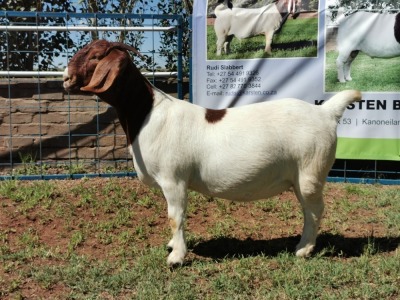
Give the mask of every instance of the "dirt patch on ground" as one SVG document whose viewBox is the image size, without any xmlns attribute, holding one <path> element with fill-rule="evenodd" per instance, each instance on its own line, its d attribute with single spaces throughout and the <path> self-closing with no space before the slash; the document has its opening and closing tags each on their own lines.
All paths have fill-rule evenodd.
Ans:
<svg viewBox="0 0 400 300">
<path fill-rule="evenodd" d="M 19 182 L 0 197 L 0 254 L 7 257 L 0 268 L 0 285 L 8 286 L 8 291 L 3 291 L 3 295 L 12 295 L 12 281 L 18 281 L 18 270 L 23 271 L 24 267 L 21 261 L 35 261 L 35 264 L 63 264 L 62 258 L 73 254 L 84 255 L 92 259 L 110 261 L 126 254 L 125 250 L 134 244 L 134 251 L 140 251 L 166 244 L 170 238 L 166 203 L 161 192 L 146 187 L 136 179 L 130 178 L 96 179 L 49 181 L 42 186 L 34 182 Z M 202 260 L 215 260 L 231 257 L 253 256 L 261 254 L 273 256 L 285 250 L 292 252 L 299 240 L 303 224 L 301 209 L 293 193 L 287 192 L 267 201 L 247 203 L 240 203 L 211 198 L 191 192 L 187 218 L 187 225 L 189 252 L 187 261 Z M 326 205 L 325 220 L 322 224 L 316 252 L 331 246 L 331 250 L 327 255 L 346 257 L 359 256 L 364 250 L 364 246 L 373 238 L 380 250 L 389 254 L 396 250 L 400 242 L 398 234 L 390 234 L 388 227 L 376 213 L 376 208 L 363 204 L 363 199 L 377 196 L 365 195 L 360 188 L 350 189 L 343 185 L 328 184 L 325 190 L 325 201 Z M 65 293 L 68 288 L 64 285 L 53 284 L 51 290 L 39 285 L 36 280 L 25 280 L 19 283 L 20 292 L 28 298 L 35 297 L 52 298 Z M 35 196 L 33 191 L 43 189 L 51 185 L 51 190 L 45 197 Z M 32 196 L 17 195 L 24 188 L 31 189 Z M 27 256 L 22 259 L 8 259 L 16 253 Z M 393 190 L 396 188 L 381 186 L 381 190 Z M 46 250 L 47 254 L 37 253 Z"/>
</svg>

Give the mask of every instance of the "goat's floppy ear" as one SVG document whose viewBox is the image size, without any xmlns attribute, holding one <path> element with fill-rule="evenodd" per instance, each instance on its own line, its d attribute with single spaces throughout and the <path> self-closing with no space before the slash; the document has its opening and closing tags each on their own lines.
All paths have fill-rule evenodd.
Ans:
<svg viewBox="0 0 400 300">
<path fill-rule="evenodd" d="M 101 93 L 107 91 L 111 87 L 115 80 L 119 75 L 125 68 L 128 62 L 127 54 L 123 51 L 115 49 L 109 52 L 109 54 L 99 61 L 94 72 L 90 81 L 86 86 L 80 88 L 81 91 L 96 93 Z"/>
<path fill-rule="evenodd" d="M 111 45 L 110 49 L 117 49 L 131 51 L 137 55 L 142 59 L 146 59 L 137 49 L 131 46 L 118 42 L 112 42 Z"/>
</svg>

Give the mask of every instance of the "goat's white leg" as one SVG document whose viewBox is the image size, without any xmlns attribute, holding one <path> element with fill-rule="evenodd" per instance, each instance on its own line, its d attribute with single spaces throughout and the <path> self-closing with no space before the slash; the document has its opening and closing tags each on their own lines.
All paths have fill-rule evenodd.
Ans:
<svg viewBox="0 0 400 300">
<path fill-rule="evenodd" d="M 219 38 L 218 36 L 217 43 L 217 56 L 221 56 L 223 47 L 226 54 L 226 36 L 220 36 Z"/>
<path fill-rule="evenodd" d="M 344 55 L 340 54 L 339 55 L 336 61 L 337 71 L 337 78 L 339 82 L 344 83 L 346 82 L 344 72 L 344 64 L 345 64 L 347 60 L 348 59 L 342 56 Z"/>
<path fill-rule="evenodd" d="M 227 41 L 223 44 L 224 52 L 225 54 L 229 54 L 230 52 L 230 43 L 231 42 Z"/>
<path fill-rule="evenodd" d="M 344 65 L 344 76 L 346 81 L 351 81 L 352 79 L 351 75 L 350 74 L 351 69 L 351 65 L 354 60 L 358 54 L 360 52 L 358 51 L 352 51 L 349 56 L 347 60 Z"/>
<path fill-rule="evenodd" d="M 170 267 L 175 265 L 182 264 L 187 251 L 184 230 L 184 226 L 187 203 L 187 190 L 185 184 L 171 183 L 166 184 L 160 184 L 167 202 L 168 206 L 168 218 L 172 233 L 172 239 L 168 242 L 168 247 L 172 249 L 172 250 L 168 257 L 167 262 Z"/>
<path fill-rule="evenodd" d="M 233 39 L 233 35 L 229 35 L 231 36 L 227 36 L 223 45 L 224 50 L 225 54 L 229 54 L 230 52 L 230 44 Z"/>
<path fill-rule="evenodd" d="M 324 208 L 323 197 L 322 198 L 323 183 L 312 177 L 302 179 L 300 178 L 299 187 L 295 187 L 295 193 L 302 206 L 304 218 L 304 224 L 302 236 L 300 241 L 296 248 L 296 256 L 303 257 L 309 256 L 313 250 L 315 245 L 318 231 Z"/>
<path fill-rule="evenodd" d="M 266 41 L 265 50 L 264 50 L 268 55 L 272 55 L 272 53 L 271 46 L 274 32 L 272 31 L 270 32 L 265 32 L 265 37 Z"/>
<path fill-rule="evenodd" d="M 347 81 L 351 81 L 352 79 L 350 73 L 351 64 L 359 53 L 359 51 L 340 51 L 336 61 L 337 70 L 338 74 L 338 78 L 339 82 L 344 83 Z"/>
</svg>

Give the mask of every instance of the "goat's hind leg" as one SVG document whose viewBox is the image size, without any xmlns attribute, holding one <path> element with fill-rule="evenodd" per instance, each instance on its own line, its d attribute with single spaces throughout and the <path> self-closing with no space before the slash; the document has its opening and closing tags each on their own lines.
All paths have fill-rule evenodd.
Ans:
<svg viewBox="0 0 400 300">
<path fill-rule="evenodd" d="M 313 250 L 315 245 L 318 231 L 324 208 L 323 197 L 322 195 L 324 183 L 313 177 L 299 179 L 299 186 L 295 187 L 294 188 L 296 195 L 300 202 L 302 207 L 304 218 L 304 224 L 302 236 L 300 241 L 296 248 L 296 256 L 305 257 L 309 256 Z"/>
<path fill-rule="evenodd" d="M 230 52 L 230 44 L 233 39 L 234 36 L 232 35 L 228 36 L 227 36 L 225 41 L 223 45 L 224 50 L 225 54 L 229 54 Z"/>
<path fill-rule="evenodd" d="M 217 39 L 217 56 L 221 56 L 223 50 L 225 54 L 229 54 L 230 50 L 230 42 L 232 41 L 233 37 L 233 35 L 228 36 L 226 35 L 219 35 Z"/>
<path fill-rule="evenodd" d="M 351 65 L 354 60 L 357 56 L 359 52 L 360 51 L 356 50 L 351 52 L 347 60 L 344 65 L 344 72 L 345 80 L 348 81 L 352 81 L 351 72 Z"/>
<path fill-rule="evenodd" d="M 160 184 L 167 202 L 168 206 L 168 214 L 169 224 L 171 228 L 172 234 L 172 238 L 167 245 L 171 250 L 167 260 L 167 264 L 172 267 L 178 265 L 182 265 L 186 254 L 187 250 L 184 231 L 184 225 L 186 212 L 187 202 L 187 190 L 185 184 L 172 183 Z"/>
</svg>

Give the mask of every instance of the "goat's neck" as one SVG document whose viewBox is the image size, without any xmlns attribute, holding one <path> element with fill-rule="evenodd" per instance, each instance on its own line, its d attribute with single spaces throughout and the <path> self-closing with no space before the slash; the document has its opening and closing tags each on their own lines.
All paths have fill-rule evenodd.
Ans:
<svg viewBox="0 0 400 300">
<path fill-rule="evenodd" d="M 128 145 L 131 145 L 139 133 L 147 117 L 150 113 L 153 107 L 154 97 L 153 87 L 134 66 L 128 66 L 123 74 L 121 74 L 119 78 L 109 91 L 108 91 L 98 96 L 103 100 L 111 105 L 116 109 L 120 123 L 127 137 Z"/>
</svg>

